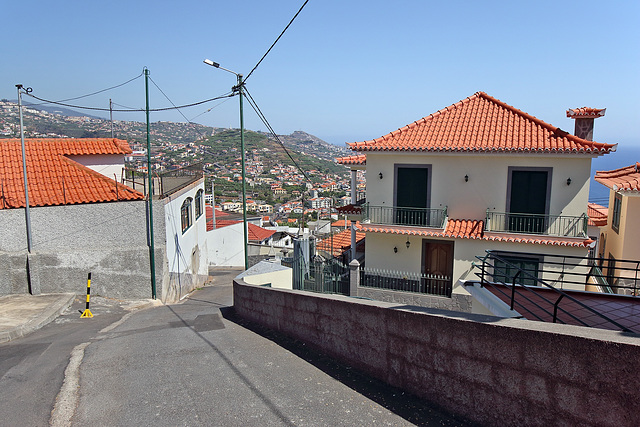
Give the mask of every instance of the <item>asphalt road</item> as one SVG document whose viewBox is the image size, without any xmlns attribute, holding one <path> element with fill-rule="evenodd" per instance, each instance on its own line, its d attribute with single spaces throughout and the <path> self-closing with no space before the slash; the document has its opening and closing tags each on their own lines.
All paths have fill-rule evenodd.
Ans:
<svg viewBox="0 0 640 427">
<path fill-rule="evenodd" d="M 0 346 L 1 392 L 0 425 L 38 425 L 119 426 L 142 425 L 167 426 L 267 426 L 294 425 L 298 426 L 441 425 L 466 425 L 413 397 L 387 386 L 306 348 L 304 344 L 236 319 L 232 312 L 232 279 L 238 272 L 219 272 L 214 272 L 213 284 L 195 292 L 181 303 L 132 312 L 122 320 L 125 311 L 118 306 L 95 314 L 91 328 L 65 315 L 55 324 L 8 346 Z"/>
</svg>

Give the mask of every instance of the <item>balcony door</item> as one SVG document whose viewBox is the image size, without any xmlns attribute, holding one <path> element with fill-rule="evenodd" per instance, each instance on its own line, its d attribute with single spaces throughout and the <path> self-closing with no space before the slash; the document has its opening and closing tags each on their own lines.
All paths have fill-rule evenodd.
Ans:
<svg viewBox="0 0 640 427">
<path fill-rule="evenodd" d="M 509 187 L 510 185 L 508 205 L 508 230 L 514 232 L 539 234 L 545 232 L 548 226 L 548 211 L 551 179 L 550 181 L 551 168 L 524 168 L 522 169 L 510 168 Z"/>
<path fill-rule="evenodd" d="M 430 165 L 396 165 L 395 172 L 394 222 L 397 224 L 422 226 L 429 224 L 429 219 L 428 210 L 430 203 Z"/>
</svg>

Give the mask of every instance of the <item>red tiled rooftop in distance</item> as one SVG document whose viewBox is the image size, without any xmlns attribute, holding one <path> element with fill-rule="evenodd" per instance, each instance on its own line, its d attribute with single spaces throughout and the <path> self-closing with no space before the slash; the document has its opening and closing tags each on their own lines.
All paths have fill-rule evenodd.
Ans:
<svg viewBox="0 0 640 427">
<path fill-rule="evenodd" d="M 567 117 L 572 118 L 596 118 L 601 117 L 605 115 L 606 109 L 591 108 L 587 107 L 581 107 L 583 108 L 568 109 L 566 112 Z"/>
<path fill-rule="evenodd" d="M 640 191 L 640 162 L 638 162 L 633 165 L 609 171 L 597 171 L 595 177 L 596 181 L 615 191 L 621 190 L 626 191 Z"/>
<path fill-rule="evenodd" d="M 447 237 L 461 239 L 475 239 L 519 243 L 528 243 L 548 245 L 565 246 L 586 247 L 593 241 L 589 239 L 566 239 L 547 236 L 541 236 L 519 235 L 504 233 L 496 233 L 484 234 L 484 221 L 480 220 L 466 220 L 448 219 L 445 229 L 400 226 L 394 225 L 360 224 L 356 227 L 359 231 L 421 236 L 440 237 Z"/>
<path fill-rule="evenodd" d="M 251 223 L 247 223 L 248 239 L 250 241 L 255 241 L 260 242 L 270 237 L 275 234 L 275 230 L 268 230 Z"/>
<path fill-rule="evenodd" d="M 395 131 L 376 139 L 362 142 L 347 143 L 353 151 L 411 151 L 444 152 L 491 152 L 572 153 L 605 154 L 616 149 L 616 144 L 606 144 L 589 141 L 570 134 L 482 92 L 473 95 Z"/>
<path fill-rule="evenodd" d="M 353 156 L 348 156 L 340 157 L 335 159 L 338 164 L 349 165 L 366 165 L 366 155 L 351 155 Z"/>
<path fill-rule="evenodd" d="M 351 248 L 351 230 L 344 230 L 324 239 L 317 242 L 316 249 L 327 252 L 332 252 L 334 256 L 340 255 L 347 249 Z M 358 245 L 367 235 L 363 232 L 358 231 L 356 234 L 356 245 Z"/>
<path fill-rule="evenodd" d="M 51 206 L 144 199 L 143 194 L 113 180 L 66 157 L 72 155 L 95 155 L 128 154 L 132 152 L 126 141 L 108 138 L 82 139 L 65 138 L 67 139 L 25 139 L 25 152 L 27 160 L 27 175 L 29 186 L 29 198 L 30 206 Z M 21 143 L 19 139 L 0 140 L 0 148 L 4 154 L 0 158 L 0 179 L 2 190 L 0 209 L 25 207 Z"/>
<path fill-rule="evenodd" d="M 588 221 L 588 225 L 593 226 L 604 226 L 607 224 L 608 214 L 608 208 L 598 204 L 589 202 L 587 212 L 589 218 Z"/>
</svg>

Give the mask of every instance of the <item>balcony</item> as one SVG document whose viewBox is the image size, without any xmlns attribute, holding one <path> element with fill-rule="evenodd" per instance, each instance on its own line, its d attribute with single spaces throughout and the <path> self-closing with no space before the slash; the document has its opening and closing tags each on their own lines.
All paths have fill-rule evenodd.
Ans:
<svg viewBox="0 0 640 427">
<path fill-rule="evenodd" d="M 399 225 L 434 228 L 443 228 L 447 215 L 447 208 L 433 208 L 394 207 L 382 206 L 372 206 L 367 203 L 362 206 L 363 222 L 368 222 L 372 224 Z"/>
<path fill-rule="evenodd" d="M 588 218 L 586 214 L 579 216 L 567 216 L 507 213 L 487 211 L 485 226 L 485 231 L 490 232 L 520 233 L 525 234 L 532 234 L 561 237 L 578 238 L 587 238 L 587 226 Z"/>
</svg>

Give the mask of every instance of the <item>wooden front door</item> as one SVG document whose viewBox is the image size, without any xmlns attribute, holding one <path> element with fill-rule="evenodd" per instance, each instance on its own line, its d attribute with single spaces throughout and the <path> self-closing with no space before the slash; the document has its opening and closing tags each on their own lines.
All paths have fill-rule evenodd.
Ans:
<svg viewBox="0 0 640 427">
<path fill-rule="evenodd" d="M 423 240 L 423 255 L 422 272 L 424 276 L 423 283 L 425 293 L 451 297 L 453 270 L 453 250 L 454 246 L 453 242 L 433 240 Z"/>
</svg>

